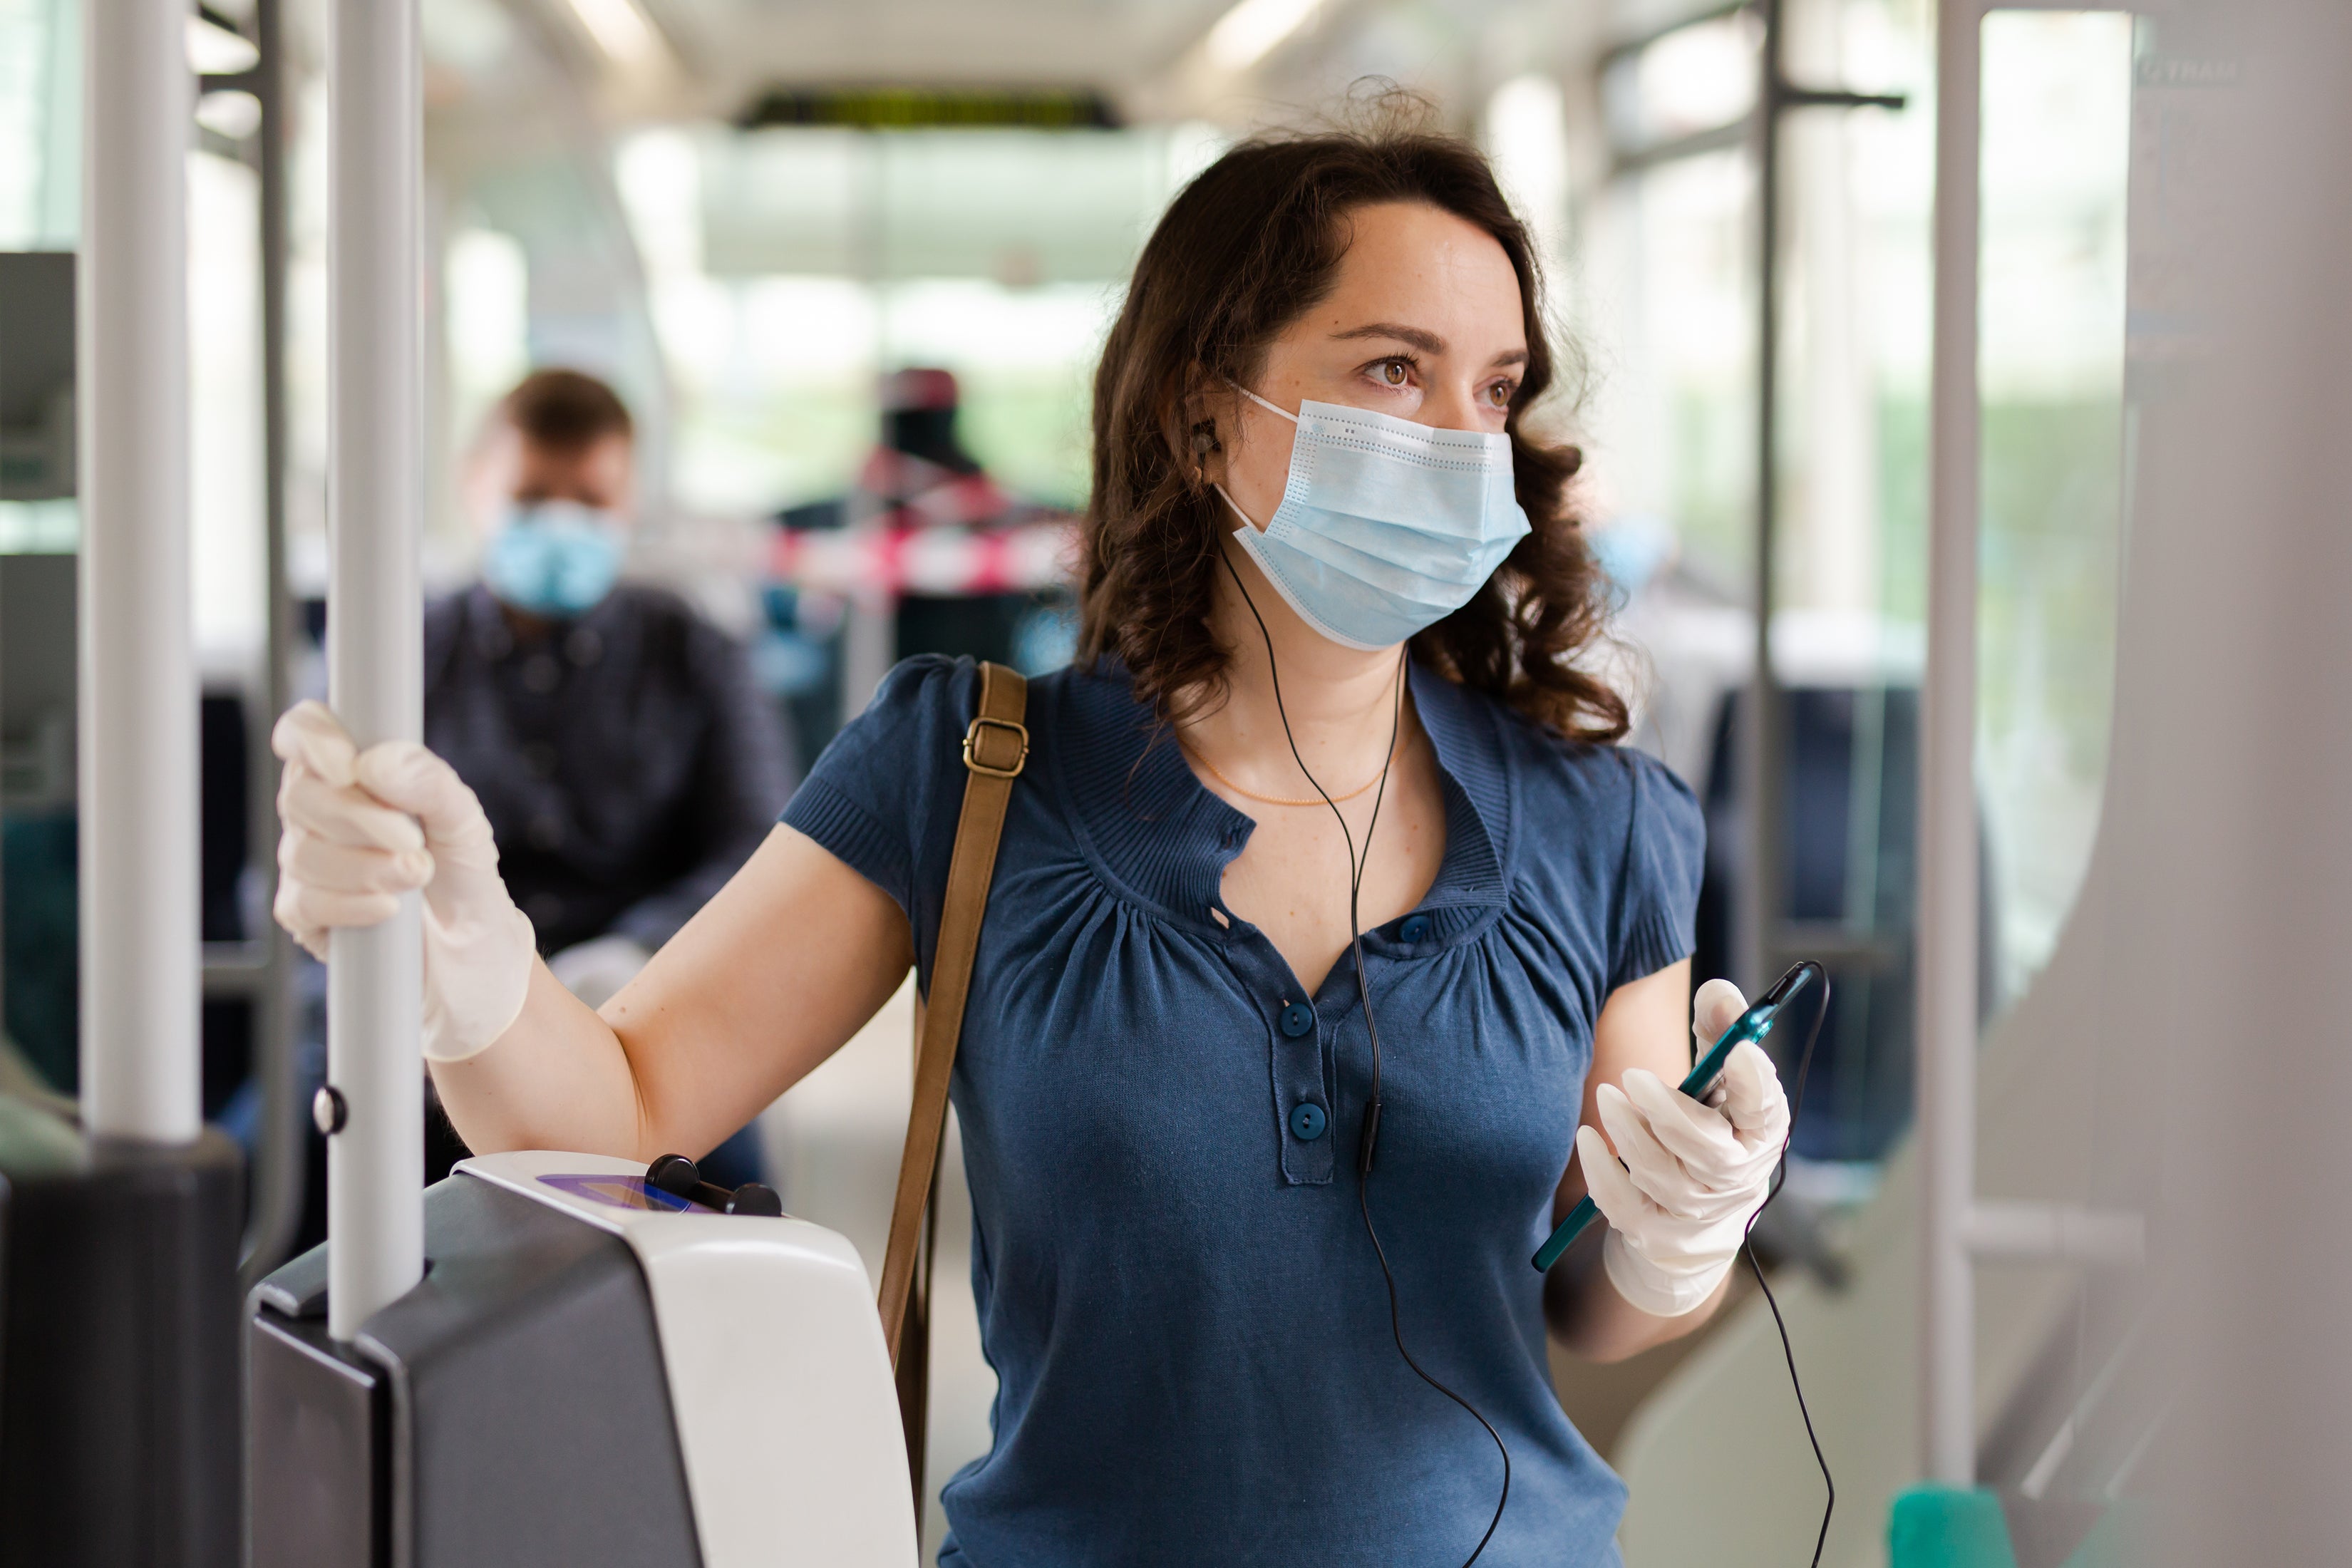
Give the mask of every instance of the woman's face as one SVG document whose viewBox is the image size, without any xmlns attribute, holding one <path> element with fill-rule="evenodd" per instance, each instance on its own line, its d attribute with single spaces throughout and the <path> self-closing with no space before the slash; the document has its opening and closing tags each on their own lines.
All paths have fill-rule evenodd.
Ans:
<svg viewBox="0 0 2352 1568">
<path fill-rule="evenodd" d="M 1501 432 L 1528 354 L 1518 280 L 1501 245 L 1481 227 L 1429 204 L 1386 203 L 1357 208 L 1345 218 L 1352 233 L 1331 291 L 1272 342 L 1254 393 L 1294 415 L 1304 400 L 1349 405 L 1447 429 Z M 1296 427 L 1229 389 L 1209 388 L 1202 400 L 1219 432 L 1222 449 L 1206 455 L 1205 475 L 1223 485 L 1255 527 L 1264 528 L 1281 502 Z"/>
</svg>

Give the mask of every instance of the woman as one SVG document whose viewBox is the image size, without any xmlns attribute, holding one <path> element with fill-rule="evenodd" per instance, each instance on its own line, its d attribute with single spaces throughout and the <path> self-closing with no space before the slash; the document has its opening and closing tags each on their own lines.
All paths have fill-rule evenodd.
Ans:
<svg viewBox="0 0 2352 1568">
<path fill-rule="evenodd" d="M 1625 705 L 1576 663 L 1599 626 L 1593 569 L 1564 501 L 1578 457 L 1520 432 L 1552 374 L 1527 237 L 1475 152 L 1442 137 L 1337 134 L 1239 146 L 1180 194 L 1147 247 L 1097 374 L 1080 665 L 1031 685 L 1032 748 L 1008 816 L 953 1085 L 975 1210 L 974 1277 L 985 1348 L 1000 1377 L 993 1450 L 946 1487 L 950 1563 L 1612 1563 L 1623 1489 L 1562 1415 L 1548 1380 L 1545 1328 L 1587 1356 L 1615 1359 L 1691 1331 L 1712 1310 L 1788 1126 L 1769 1062 L 1743 1047 L 1717 1108 L 1679 1097 L 1702 825 L 1690 795 L 1653 760 L 1621 749 Z M 354 756 L 324 709 L 288 716 L 281 920 L 304 941 L 384 918 L 406 888 L 427 899 L 427 1052 L 444 1104 L 474 1148 L 555 1147 L 643 1157 L 711 1145 L 838 1048 L 917 964 L 927 981 L 978 686 L 970 663 L 905 664 L 825 753 L 756 858 L 600 1013 L 575 1002 L 537 961 L 473 798 L 429 752 L 395 744 Z M 1526 1260 L 1591 1173 L 1610 1230 L 1539 1281 Z M 1377 1155 L 1360 1177 L 1374 1073 L 1364 1001 L 1381 1030 Z M 1702 996 L 1697 1034 L 1711 1040 L 1740 1009 L 1729 987 Z"/>
</svg>

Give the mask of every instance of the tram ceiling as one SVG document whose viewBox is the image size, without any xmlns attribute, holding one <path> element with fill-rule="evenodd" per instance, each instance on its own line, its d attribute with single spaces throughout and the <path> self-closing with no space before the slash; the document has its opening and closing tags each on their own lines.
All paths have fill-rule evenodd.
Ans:
<svg viewBox="0 0 2352 1568">
<path fill-rule="evenodd" d="M 509 6 L 555 35 L 583 68 L 600 71 L 631 107 L 735 121 L 780 83 L 824 85 L 1089 89 L 1116 100 L 1169 68 L 1205 35 L 1234 0 L 505 0 Z"/>
<path fill-rule="evenodd" d="M 1480 70 L 1481 41 L 1507 33 L 1519 59 L 1550 56 L 1560 34 L 1581 32 L 1592 5 L 1552 6 L 1531 0 L 425 0 L 428 62 L 439 37 L 467 56 L 461 73 L 497 98 L 494 38 L 529 39 L 530 50 L 553 58 L 619 118 L 776 122 L 767 111 L 780 89 L 800 96 L 852 89 L 943 94 L 1009 91 L 1102 103 L 1113 121 L 1203 119 L 1244 126 L 1293 105 L 1326 101 L 1361 77 L 1386 78 L 1447 101 Z"/>
</svg>

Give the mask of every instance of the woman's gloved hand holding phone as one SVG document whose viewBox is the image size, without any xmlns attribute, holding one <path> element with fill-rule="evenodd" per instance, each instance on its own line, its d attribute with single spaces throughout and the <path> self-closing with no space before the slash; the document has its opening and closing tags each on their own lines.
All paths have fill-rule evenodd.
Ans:
<svg viewBox="0 0 2352 1568">
<path fill-rule="evenodd" d="M 1790 1109 L 1773 1065 L 1761 1047 L 1750 1040 L 1735 1047 L 1706 1103 L 1694 1100 L 1643 1068 L 1626 1072 L 1622 1087 L 1602 1083 L 1596 1091 L 1597 1110 L 1607 1138 L 1590 1125 L 1580 1128 L 1576 1146 L 1591 1194 L 1610 1226 L 1602 1256 L 1609 1279 L 1627 1302 L 1657 1317 L 1676 1317 L 1698 1309 L 1712 1297 L 1736 1259 L 1750 1218 L 1764 1201 L 1790 1131 Z M 1740 991 L 1727 980 L 1714 979 L 1700 987 L 1694 1003 L 1693 1032 L 1703 1053 L 1748 1010 Z"/>
<path fill-rule="evenodd" d="M 508 1030 L 522 1009 L 536 954 L 535 931 L 499 879 L 493 832 L 478 798 L 447 764 L 420 744 L 394 741 L 360 751 L 330 709 L 308 700 L 287 711 L 272 731 L 273 751 L 285 763 L 278 803 L 283 825 L 275 917 L 308 951 L 324 960 L 330 929 L 373 926 L 392 915 L 402 894 L 424 891 L 424 1056 L 435 1060 L 461 1060 L 478 1054 Z"/>
</svg>

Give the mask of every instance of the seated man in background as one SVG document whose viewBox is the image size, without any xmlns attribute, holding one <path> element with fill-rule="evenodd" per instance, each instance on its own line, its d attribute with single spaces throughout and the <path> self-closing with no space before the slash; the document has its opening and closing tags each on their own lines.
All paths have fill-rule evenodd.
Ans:
<svg viewBox="0 0 2352 1568">
<path fill-rule="evenodd" d="M 600 1005 L 733 874 L 774 826 L 793 782 L 780 711 L 755 684 L 742 647 L 670 591 L 618 580 L 632 520 L 634 436 L 631 416 L 610 386 L 579 372 L 543 369 L 527 377 L 500 402 L 468 473 L 467 500 L 484 535 L 480 582 L 427 605 L 425 627 L 425 740 L 479 797 L 497 837 L 501 871 L 558 979 L 592 1005 Z M 711 1179 L 730 1184 L 756 1178 L 756 1145 L 747 1130 L 723 1146 Z M 438 1148 L 427 1156 L 430 1180 L 447 1168 Z M 437 1136 L 455 1143 L 444 1119 L 434 1116 Z"/>
</svg>

